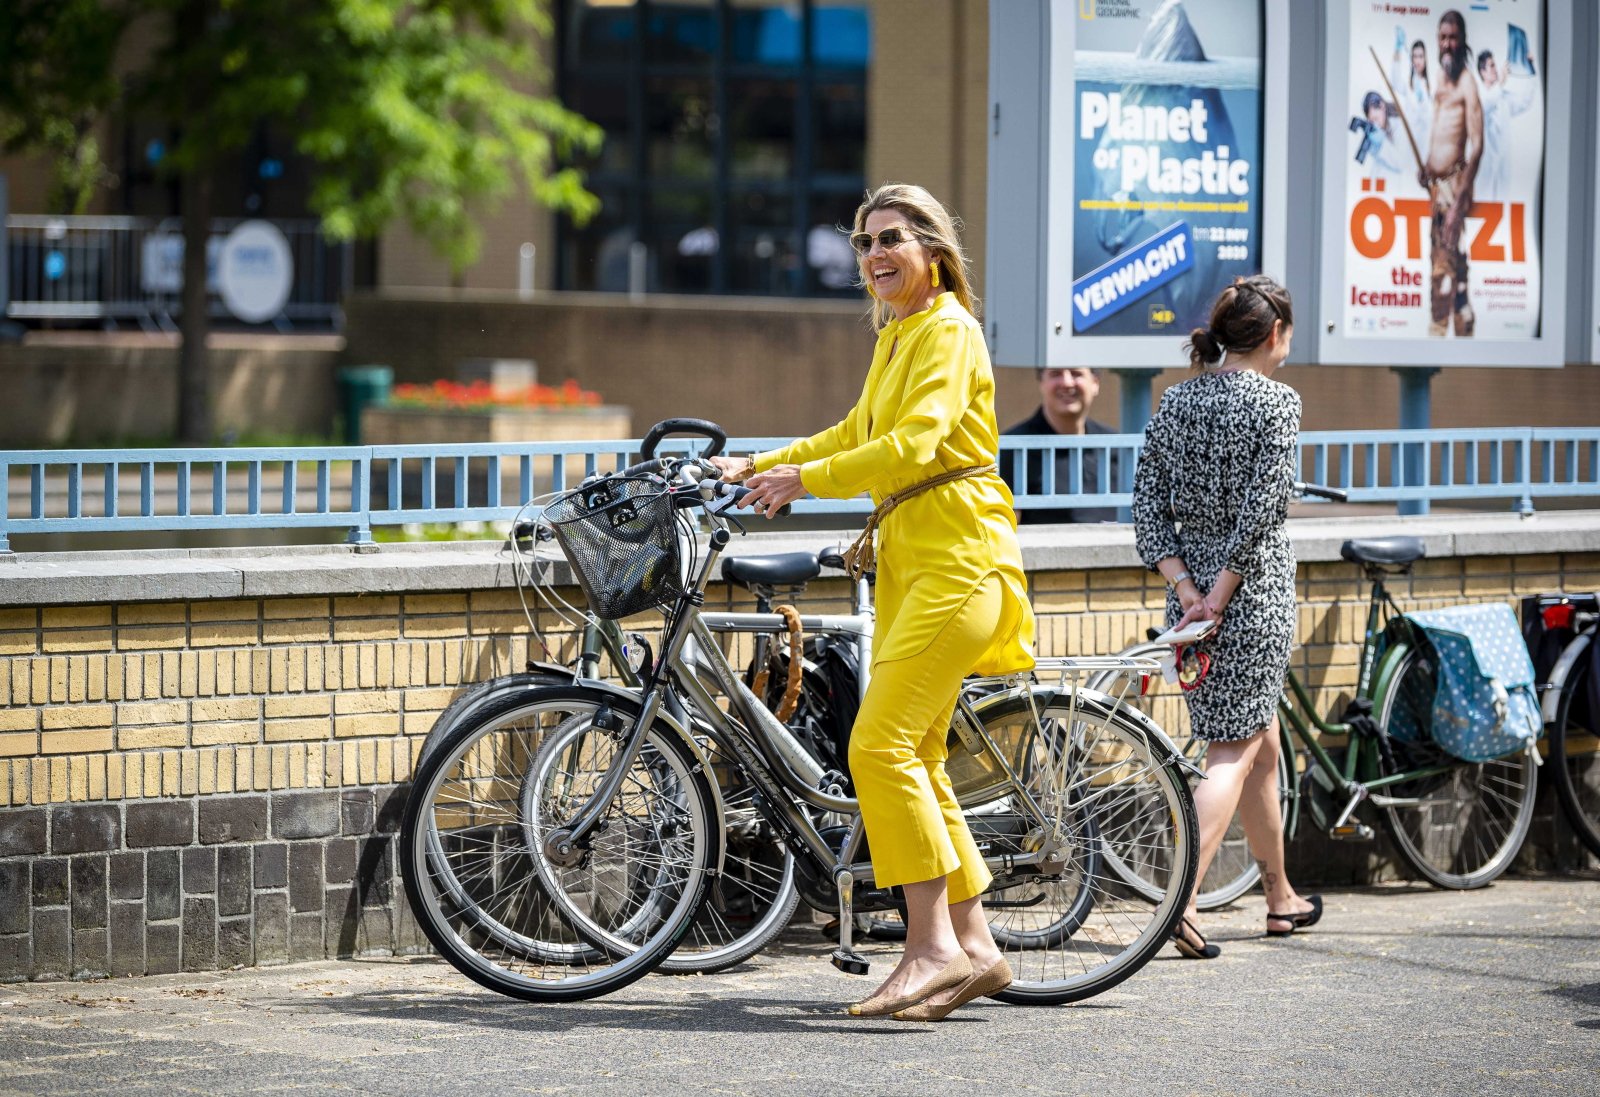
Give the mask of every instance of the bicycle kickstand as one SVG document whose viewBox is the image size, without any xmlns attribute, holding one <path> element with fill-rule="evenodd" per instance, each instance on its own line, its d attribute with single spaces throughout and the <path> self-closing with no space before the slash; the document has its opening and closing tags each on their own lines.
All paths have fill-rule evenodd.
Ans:
<svg viewBox="0 0 1600 1097">
<path fill-rule="evenodd" d="M 847 866 L 841 865 L 835 869 L 835 881 L 839 897 L 839 927 L 840 939 L 839 946 L 830 957 L 832 964 L 838 969 L 848 974 L 867 975 L 870 965 L 869 961 L 854 951 L 852 940 L 854 919 L 853 908 L 853 874 Z"/>
</svg>

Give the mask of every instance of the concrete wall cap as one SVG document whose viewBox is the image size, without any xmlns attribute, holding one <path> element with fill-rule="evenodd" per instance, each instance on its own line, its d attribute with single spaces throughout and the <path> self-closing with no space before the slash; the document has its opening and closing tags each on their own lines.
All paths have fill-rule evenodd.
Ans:
<svg viewBox="0 0 1600 1097">
<path fill-rule="evenodd" d="M 515 557 L 502 541 L 382 545 L 375 551 L 354 553 L 349 546 L 327 545 L 254 548 L 14 554 L 0 559 L 0 605 L 72 604 L 510 588 L 516 586 Z M 1338 561 L 1341 543 L 1350 537 L 1422 536 L 1430 557 L 1600 551 L 1600 511 L 1547 512 L 1526 520 L 1513 515 L 1454 514 L 1409 518 L 1376 516 L 1294 519 L 1288 525 L 1297 556 L 1303 562 Z M 1095 569 L 1143 566 L 1135 551 L 1132 526 L 1105 524 L 1080 526 L 1024 526 L 1018 534 L 1025 567 L 1031 570 Z M 851 542 L 855 529 L 766 533 L 758 530 L 747 537 L 735 537 L 727 555 L 735 556 L 818 550 Z M 574 582 L 565 562 L 553 558 L 551 579 L 560 586 Z"/>
</svg>

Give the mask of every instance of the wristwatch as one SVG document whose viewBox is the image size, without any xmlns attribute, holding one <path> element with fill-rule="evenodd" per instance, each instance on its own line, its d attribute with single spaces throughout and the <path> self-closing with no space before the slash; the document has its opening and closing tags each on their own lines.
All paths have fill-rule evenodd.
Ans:
<svg viewBox="0 0 1600 1097">
<path fill-rule="evenodd" d="M 1192 573 L 1186 569 L 1181 571 L 1176 575 L 1168 579 L 1168 586 L 1174 589 L 1184 581 L 1192 578 Z"/>
</svg>

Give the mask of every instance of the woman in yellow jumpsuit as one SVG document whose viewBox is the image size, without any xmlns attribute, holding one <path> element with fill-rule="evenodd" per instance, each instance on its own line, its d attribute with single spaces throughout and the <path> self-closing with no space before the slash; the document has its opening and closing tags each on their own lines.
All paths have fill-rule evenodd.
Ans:
<svg viewBox="0 0 1600 1097">
<path fill-rule="evenodd" d="M 945 771 L 947 733 L 961 679 L 968 673 L 1003 674 L 1032 667 L 1034 623 L 1017 541 L 1011 495 L 995 469 L 998 446 L 992 371 L 968 282 L 965 256 L 949 213 L 922 187 L 888 184 L 870 193 L 856 214 L 852 237 L 879 334 L 862 395 L 844 420 L 827 431 L 742 462 L 727 458 L 726 472 L 750 475 L 748 503 L 769 512 L 806 494 L 847 499 L 868 490 L 876 503 L 958 470 L 966 475 L 919 491 L 888 512 L 878 529 L 877 634 L 869 686 L 852 733 L 849 758 L 878 886 L 901 885 L 907 905 L 907 945 L 901 962 L 873 996 L 849 1008 L 851 1014 L 934 1021 L 963 1002 L 1004 989 L 1012 976 L 993 939 L 979 897 L 991 879 L 961 814 Z"/>
</svg>

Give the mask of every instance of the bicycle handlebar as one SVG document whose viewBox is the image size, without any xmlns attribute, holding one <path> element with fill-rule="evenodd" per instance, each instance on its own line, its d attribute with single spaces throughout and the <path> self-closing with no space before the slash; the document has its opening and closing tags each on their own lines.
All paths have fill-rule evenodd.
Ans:
<svg viewBox="0 0 1600 1097">
<path fill-rule="evenodd" d="M 720 480 L 707 478 L 701 481 L 699 486 L 694 490 L 684 491 L 676 497 L 675 502 L 679 507 L 687 507 L 705 502 L 700 493 L 700 489 L 708 486 L 713 496 L 720 498 L 731 498 L 733 506 L 740 506 L 745 498 L 751 493 L 752 489 Z M 785 517 L 791 513 L 792 508 L 790 504 L 786 504 L 776 512 L 778 516 Z"/>
<path fill-rule="evenodd" d="M 708 439 L 710 443 L 701 457 L 710 457 L 720 455 L 726 442 L 726 434 L 720 426 L 707 420 L 695 418 L 671 418 L 660 421 L 650 428 L 641 442 L 641 453 L 647 460 L 654 458 L 656 447 L 665 436 L 674 433 L 686 433 L 699 435 Z"/>
<path fill-rule="evenodd" d="M 1344 490 L 1321 485 L 1302 482 L 1294 482 L 1293 489 L 1295 493 L 1301 496 L 1312 496 L 1335 502 L 1348 502 L 1348 493 Z"/>
</svg>

